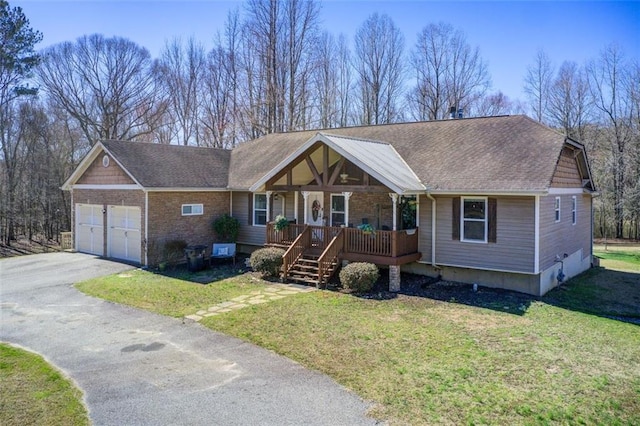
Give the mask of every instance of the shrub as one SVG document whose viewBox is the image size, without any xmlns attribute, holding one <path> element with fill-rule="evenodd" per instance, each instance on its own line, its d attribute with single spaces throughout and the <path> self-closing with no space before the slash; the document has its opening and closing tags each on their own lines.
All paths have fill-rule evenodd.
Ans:
<svg viewBox="0 0 640 426">
<path fill-rule="evenodd" d="M 224 215 L 214 220 L 212 225 L 214 231 L 221 242 L 227 242 L 231 243 L 236 242 L 239 233 L 240 225 L 239 220 L 225 213 Z"/>
<path fill-rule="evenodd" d="M 253 270 L 261 273 L 266 277 L 272 276 L 274 277 L 279 275 L 283 261 L 282 257 L 285 253 L 284 249 L 274 248 L 263 248 L 255 251 L 251 254 L 250 263 Z"/>
<path fill-rule="evenodd" d="M 164 248 L 162 257 L 164 261 L 171 265 L 177 264 L 181 260 L 184 258 L 184 250 L 187 246 L 187 241 L 179 239 L 174 240 L 169 240 L 164 243 Z"/>
<path fill-rule="evenodd" d="M 357 293 L 363 293 L 371 290 L 379 277 L 378 267 L 374 264 L 362 262 L 355 262 L 347 265 L 340 271 L 339 275 L 340 281 L 343 287 L 351 290 Z"/>
</svg>

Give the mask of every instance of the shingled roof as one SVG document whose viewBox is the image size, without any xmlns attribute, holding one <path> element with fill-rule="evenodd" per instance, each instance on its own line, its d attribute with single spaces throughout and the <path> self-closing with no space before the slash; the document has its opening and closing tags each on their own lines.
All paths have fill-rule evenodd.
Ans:
<svg viewBox="0 0 640 426">
<path fill-rule="evenodd" d="M 118 141 L 102 141 L 102 145 L 140 185 L 148 189 L 187 188 L 248 190 L 284 164 L 314 138 L 330 140 L 354 158 L 364 161 L 374 154 L 366 147 L 375 142 L 388 145 L 409 168 L 395 171 L 388 164 L 375 169 L 388 174 L 388 182 L 396 182 L 398 176 L 412 172 L 417 179 L 409 187 L 424 187 L 431 193 L 542 193 L 549 189 L 563 147 L 568 141 L 574 146 L 583 147 L 561 134 L 522 115 L 517 115 L 354 127 L 270 134 L 252 141 L 244 143 L 232 150 Z M 79 167 L 64 185 L 67 189 L 83 172 Z M 97 155 L 94 147 L 88 156 Z"/>
<path fill-rule="evenodd" d="M 542 192 L 548 189 L 565 140 L 565 136 L 522 115 L 381 125 L 322 130 L 323 134 L 387 142 L 391 144 L 430 192 Z M 315 130 L 268 135 L 243 144 L 232 151 L 229 184 L 231 189 L 248 189 L 319 131 Z"/>
<path fill-rule="evenodd" d="M 182 146 L 108 140 L 102 142 L 105 150 L 113 156 L 133 177 L 139 184 L 148 189 L 155 188 L 215 188 L 224 189 L 228 185 L 230 150 L 199 147 L 186 147 Z"/>
</svg>

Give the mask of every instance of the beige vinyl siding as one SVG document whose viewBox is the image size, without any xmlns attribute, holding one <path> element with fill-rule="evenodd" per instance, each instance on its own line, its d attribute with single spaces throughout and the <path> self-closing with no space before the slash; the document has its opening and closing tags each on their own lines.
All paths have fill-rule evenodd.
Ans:
<svg viewBox="0 0 640 426">
<path fill-rule="evenodd" d="M 431 254 L 432 250 L 432 201 L 425 196 L 419 196 L 419 234 L 418 249 L 422 255 L 421 261 L 430 263 L 432 260 Z"/>
<path fill-rule="evenodd" d="M 557 255 L 563 258 L 565 253 L 569 256 L 582 248 L 584 258 L 591 254 L 591 196 L 587 194 L 575 193 L 577 194 L 548 195 L 540 198 L 540 270 L 544 270 L 552 266 Z M 576 225 L 572 224 L 572 195 L 576 195 L 577 205 L 577 218 Z M 556 197 L 560 197 L 561 201 L 560 221 L 556 223 L 554 205 Z"/>
<path fill-rule="evenodd" d="M 497 243 L 475 243 L 452 240 L 452 197 L 437 197 L 437 219 L 436 263 L 446 265 L 518 272 L 534 273 L 535 234 L 534 230 L 535 202 L 534 197 L 497 197 Z M 425 227 L 421 219 L 421 228 Z"/>
<path fill-rule="evenodd" d="M 233 200 L 233 208 L 232 206 L 233 216 L 236 217 L 240 222 L 240 230 L 238 239 L 238 243 L 243 244 L 263 246 L 266 240 L 266 226 L 255 226 L 249 225 L 250 221 L 248 200 L 251 193 L 249 192 L 233 192 L 232 198 Z"/>
</svg>

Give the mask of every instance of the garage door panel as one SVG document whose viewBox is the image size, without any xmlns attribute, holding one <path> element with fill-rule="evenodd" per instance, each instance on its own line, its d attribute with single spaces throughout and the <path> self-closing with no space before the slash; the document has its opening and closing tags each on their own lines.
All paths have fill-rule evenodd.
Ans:
<svg viewBox="0 0 640 426">
<path fill-rule="evenodd" d="M 103 244 L 104 240 L 103 233 L 103 214 L 101 205 L 92 205 L 76 204 L 76 250 L 80 252 L 98 255 L 103 255 Z"/>
<path fill-rule="evenodd" d="M 109 256 L 111 257 L 139 263 L 141 260 L 141 211 L 139 207 L 125 206 L 109 206 L 109 221 L 108 238 Z"/>
</svg>

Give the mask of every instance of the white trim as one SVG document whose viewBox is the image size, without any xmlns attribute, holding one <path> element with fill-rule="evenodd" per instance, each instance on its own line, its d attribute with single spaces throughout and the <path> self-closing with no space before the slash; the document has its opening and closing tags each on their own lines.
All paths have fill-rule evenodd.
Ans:
<svg viewBox="0 0 640 426">
<path fill-rule="evenodd" d="M 71 189 L 86 190 L 144 190 L 144 188 L 137 184 L 109 184 L 105 185 L 95 184 L 75 184 L 70 186 Z"/>
<path fill-rule="evenodd" d="M 204 207 L 202 203 L 187 203 L 181 205 L 181 216 L 196 216 L 203 215 L 204 213 Z M 186 214 L 184 210 L 186 206 L 187 206 L 191 207 L 191 212 Z M 200 207 L 200 211 L 198 212 L 194 212 L 192 208 L 197 207 L 199 206 Z"/>
<path fill-rule="evenodd" d="M 329 226 L 337 226 L 333 224 L 333 213 L 342 213 L 344 217 L 344 222 L 345 226 L 348 226 L 348 222 L 347 211 L 348 210 L 347 203 L 347 198 L 344 193 L 330 193 L 330 205 Z M 334 211 L 333 206 L 333 197 L 343 197 L 344 203 L 344 211 Z"/>
<path fill-rule="evenodd" d="M 474 196 L 468 197 L 462 196 L 460 203 L 460 242 L 471 243 L 487 244 L 488 242 L 488 197 L 480 197 Z M 466 200 L 473 201 L 482 201 L 484 204 L 484 219 L 465 219 L 464 214 L 464 204 Z M 465 220 L 472 222 L 484 222 L 484 240 L 466 239 L 464 232 L 464 224 Z"/>
<path fill-rule="evenodd" d="M 443 267 L 441 266 L 450 267 L 461 268 L 466 269 L 499 272 L 519 274 L 530 275 L 538 275 L 538 273 L 532 272 L 518 271 L 502 269 L 494 268 L 488 268 L 473 266 L 467 266 L 451 264 L 442 263 L 438 263 L 435 267 Z M 431 263 L 419 260 L 417 263 L 429 264 Z"/>
<path fill-rule="evenodd" d="M 252 213 L 251 211 L 252 216 L 251 220 L 252 226 L 262 227 L 266 227 L 267 223 L 269 222 L 268 217 L 269 198 L 267 194 L 263 192 L 258 192 L 260 193 L 253 193 L 252 195 L 253 199 L 252 206 Z M 265 196 L 266 203 L 265 218 L 265 224 L 257 224 L 256 222 L 256 218 L 255 214 L 256 210 L 256 196 L 259 196 L 257 195 Z M 265 209 L 260 209 L 258 210 L 262 211 Z"/>
<path fill-rule="evenodd" d="M 539 273 L 540 261 L 540 196 L 535 196 L 534 207 L 534 273 Z"/>
<path fill-rule="evenodd" d="M 188 187 L 147 187 L 146 190 L 150 192 L 230 192 L 230 189 L 224 188 L 210 188 Z"/>
<path fill-rule="evenodd" d="M 577 195 L 584 194 L 585 192 L 589 192 L 581 188 L 549 188 L 548 193 L 550 195 Z"/>
<path fill-rule="evenodd" d="M 475 195 L 492 196 L 517 196 L 521 197 L 524 196 L 547 195 L 549 191 L 545 190 L 516 191 L 512 191 L 504 190 L 506 191 L 494 190 L 489 191 L 485 190 L 471 190 L 459 191 L 437 190 L 429 190 L 428 193 L 435 195 L 471 196 Z"/>
<path fill-rule="evenodd" d="M 432 229 L 432 233 L 431 237 L 432 239 L 431 244 L 432 256 L 431 262 L 432 266 L 436 267 L 436 239 L 437 225 L 436 221 L 437 209 L 436 199 L 431 194 L 427 194 L 427 197 L 431 200 L 432 206 L 432 221 L 431 225 Z"/>
</svg>

